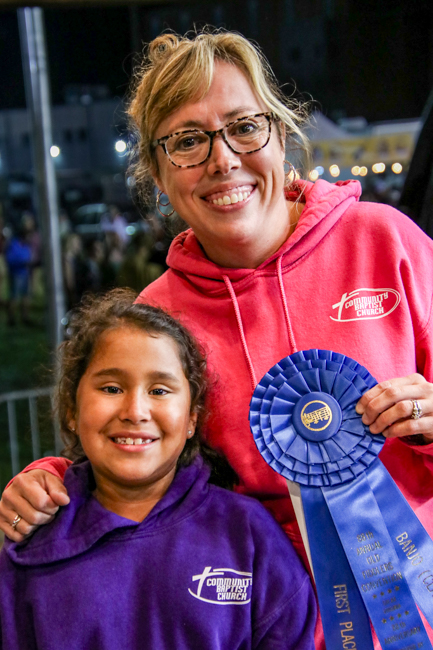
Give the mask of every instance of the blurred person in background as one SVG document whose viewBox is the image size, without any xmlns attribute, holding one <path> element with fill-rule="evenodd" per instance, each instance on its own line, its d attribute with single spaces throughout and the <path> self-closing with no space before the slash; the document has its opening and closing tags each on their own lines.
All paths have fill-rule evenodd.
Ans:
<svg viewBox="0 0 433 650">
<path fill-rule="evenodd" d="M 97 293 L 103 289 L 103 267 L 105 260 L 105 248 L 102 241 L 96 239 L 92 239 L 84 242 L 83 247 L 83 254 L 77 258 L 77 265 L 76 284 L 78 303 L 86 292 Z"/>
<path fill-rule="evenodd" d="M 62 257 L 67 309 L 69 310 L 77 304 L 80 299 L 78 286 L 79 282 L 78 275 L 82 267 L 83 245 L 80 234 L 75 233 L 66 234 L 63 240 L 63 246 Z"/>
<path fill-rule="evenodd" d="M 16 233 L 10 240 L 6 247 L 5 256 L 8 274 L 9 295 L 8 302 L 8 326 L 15 326 L 17 323 L 17 312 L 20 312 L 22 325 L 33 325 L 29 315 L 30 305 L 30 286 L 33 252 L 31 241 L 31 230 L 28 229 L 26 221 L 22 221 Z"/>
<path fill-rule="evenodd" d="M 117 281 L 118 286 L 123 286 L 131 288 L 138 292 L 155 280 L 163 273 L 164 269 L 161 265 L 150 261 L 153 245 L 153 241 L 150 233 L 139 232 L 134 235 L 127 249 L 123 260 L 120 266 Z"/>
<path fill-rule="evenodd" d="M 104 247 L 104 259 L 101 265 L 101 279 L 103 289 L 113 288 L 118 285 L 118 275 L 126 253 L 126 246 L 117 232 L 113 231 L 105 232 L 103 243 Z"/>
<path fill-rule="evenodd" d="M 68 213 L 65 209 L 59 209 L 59 233 L 61 241 L 64 241 L 67 236 L 72 232 L 72 227 L 70 219 Z"/>
<path fill-rule="evenodd" d="M 81 300 L 84 294 L 90 292 L 97 293 L 103 290 L 104 286 L 104 277 L 106 260 L 105 249 L 103 242 L 95 239 L 88 239 L 84 241 L 80 235 L 76 233 L 68 234 L 63 242 L 62 259 L 66 303 L 66 307 L 68 311 L 74 308 Z"/>
<path fill-rule="evenodd" d="M 42 264 L 42 243 L 40 230 L 38 229 L 35 217 L 32 212 L 26 211 L 22 213 L 21 222 L 21 227 L 26 233 L 26 239 L 30 245 L 31 249 L 30 284 L 30 295 L 32 299 L 37 291 L 36 285 L 38 269 L 40 271 Z"/>
<path fill-rule="evenodd" d="M 176 233 L 171 231 L 176 230 L 170 227 L 170 221 L 153 210 L 147 213 L 146 219 L 150 224 L 150 230 L 153 235 L 154 241 L 150 258 L 150 261 L 160 265 L 166 270 L 168 267 L 166 261 L 168 251 L 174 237 L 179 232 L 178 228 Z"/>
<path fill-rule="evenodd" d="M 265 463 L 254 443 L 248 420 L 250 398 L 258 381 L 277 361 L 299 350 L 314 348 L 328 349 L 347 355 L 365 366 L 380 383 L 361 397 L 356 409 L 373 434 L 382 433 L 387 438 L 380 457 L 430 535 L 433 531 L 431 500 L 433 496 L 433 317 L 433 244 L 414 223 L 389 206 L 359 202 L 361 187 L 357 180 L 330 184 L 320 178 L 315 184 L 297 179 L 290 160 L 285 171 L 285 158 L 309 147 L 302 130 L 307 111 L 283 95 L 265 59 L 253 45 L 238 34 L 221 31 L 182 38 L 168 33 L 151 42 L 147 56 L 137 74 L 129 112 L 139 139 L 134 171 L 138 189 L 147 187 L 150 175 L 170 202 L 163 211 L 178 214 L 190 227 L 173 241 L 167 259 L 169 270 L 144 290 L 137 301 L 162 306 L 189 327 L 207 350 L 210 372 L 220 376 L 207 404 L 212 415 L 204 431 L 209 444 L 224 453 L 240 478 L 239 491 L 258 498 L 273 514 L 306 562 L 306 556 L 285 480 Z M 31 466 L 5 490 L 0 506 L 0 526 L 12 540 L 21 541 L 39 525 L 51 520 L 58 507 L 69 502 L 61 480 L 69 463 L 64 459 L 44 459 Z M 321 628 L 317 629 L 317 648 L 325 648 Z"/>
<path fill-rule="evenodd" d="M 114 205 L 110 205 L 107 212 L 102 216 L 100 224 L 103 233 L 115 233 L 118 237 L 123 247 L 125 246 L 129 238 L 126 229 L 128 224 L 127 221 L 120 211 L 118 207 Z"/>
<path fill-rule="evenodd" d="M 2 212 L 0 210 L 0 307 L 4 308 L 7 304 L 7 267 L 5 257 L 5 252 L 7 244 L 7 238 L 4 220 Z"/>
</svg>

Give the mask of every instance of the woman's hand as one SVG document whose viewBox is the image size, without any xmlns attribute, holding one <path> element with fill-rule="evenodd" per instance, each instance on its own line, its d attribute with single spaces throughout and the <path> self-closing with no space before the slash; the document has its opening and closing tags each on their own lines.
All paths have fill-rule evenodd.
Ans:
<svg viewBox="0 0 433 650">
<path fill-rule="evenodd" d="M 381 433 L 386 437 L 391 438 L 422 434 L 425 445 L 433 442 L 433 384 L 426 381 L 422 375 L 416 373 L 411 375 L 382 382 L 365 393 L 359 401 L 356 407 L 356 411 L 361 414 L 363 423 L 369 426 L 371 433 L 376 434 Z M 416 400 L 422 411 L 422 416 L 418 419 L 411 419 L 414 410 L 414 400 Z"/>
<path fill-rule="evenodd" d="M 18 474 L 8 488 L 4 491 L 0 504 L 0 528 L 8 538 L 15 542 L 21 542 L 41 525 L 50 522 L 60 507 L 69 504 L 69 498 L 62 482 L 59 478 L 44 470 L 36 469 L 25 473 Z"/>
</svg>

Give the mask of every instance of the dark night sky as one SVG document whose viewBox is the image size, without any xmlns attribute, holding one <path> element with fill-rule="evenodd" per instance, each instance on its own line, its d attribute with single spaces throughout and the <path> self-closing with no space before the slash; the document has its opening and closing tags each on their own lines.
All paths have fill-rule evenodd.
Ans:
<svg viewBox="0 0 433 650">
<path fill-rule="evenodd" d="M 130 62 L 131 43 L 129 25 L 128 8 L 107 7 L 86 9 L 45 9 L 44 14 L 50 71 L 52 98 L 54 103 L 63 103 L 63 88 L 65 84 L 93 84 L 104 83 L 108 85 L 112 95 L 123 95 L 127 87 L 130 70 Z M 0 11 L 0 108 L 13 108 L 25 104 L 18 26 L 16 11 Z"/>
<path fill-rule="evenodd" d="M 327 0 L 266 0 L 222 0 L 211 4 L 188 1 L 183 4 L 142 7 L 136 13 L 140 35 L 145 42 L 167 26 L 183 33 L 195 22 L 219 23 L 230 29 L 235 29 L 259 42 L 282 83 L 294 79 L 302 91 L 311 94 L 331 117 L 341 113 L 349 116 L 362 115 L 372 120 L 419 117 L 433 83 L 433 2 L 429 0 L 375 0 Z M 62 104 L 65 84 L 107 84 L 112 96 L 122 96 L 127 90 L 132 61 L 133 42 L 130 9 L 125 5 L 89 8 L 46 8 L 45 16 L 53 101 Z M 16 10 L 0 10 L 0 109 L 21 106 L 25 104 Z M 302 57 L 309 41 L 321 62 L 320 73 L 304 66 L 302 74 L 294 74 L 297 58 Z M 284 41 L 284 20 L 289 20 L 286 8 L 291 6 L 290 38 Z M 314 45 L 312 40 L 319 24 L 323 45 Z M 297 34 L 297 23 L 304 32 Z M 327 15 L 322 14 L 326 3 Z"/>
</svg>

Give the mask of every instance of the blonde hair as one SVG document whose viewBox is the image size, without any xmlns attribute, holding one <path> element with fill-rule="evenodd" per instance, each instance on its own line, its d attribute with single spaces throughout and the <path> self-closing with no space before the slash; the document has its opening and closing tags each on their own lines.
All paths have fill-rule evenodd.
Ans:
<svg viewBox="0 0 433 650">
<path fill-rule="evenodd" d="M 300 128 L 308 117 L 305 107 L 295 100 L 288 100 L 281 91 L 267 60 L 259 49 L 239 34 L 222 30 L 206 30 L 189 38 L 170 33 L 159 36 L 149 44 L 147 54 L 135 73 L 131 98 L 127 110 L 137 143 L 134 150 L 130 173 L 135 178 L 137 191 L 142 198 L 146 198 L 149 178 L 158 172 L 155 151 L 151 144 L 158 126 L 163 120 L 189 101 L 198 101 L 206 95 L 212 83 L 215 61 L 223 61 L 236 66 L 244 73 L 259 97 L 285 128 L 286 140 L 292 143 L 294 148 L 302 150 L 309 159 L 308 140 Z M 283 131 L 277 121 L 280 135 Z"/>
</svg>

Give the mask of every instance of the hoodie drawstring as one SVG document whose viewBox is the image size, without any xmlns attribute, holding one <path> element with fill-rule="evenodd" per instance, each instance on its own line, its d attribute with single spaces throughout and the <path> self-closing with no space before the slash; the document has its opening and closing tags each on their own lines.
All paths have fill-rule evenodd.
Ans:
<svg viewBox="0 0 433 650">
<path fill-rule="evenodd" d="M 227 275 L 223 275 L 222 277 L 230 296 L 234 309 L 243 349 L 250 375 L 253 392 L 256 387 L 257 381 L 252 361 L 246 341 L 242 319 L 239 306 L 235 292 L 231 282 Z M 280 256 L 277 260 L 277 268 L 278 282 L 284 311 L 287 330 L 292 353 L 296 352 L 297 350 L 296 344 L 289 316 L 282 275 L 282 259 Z"/>
<path fill-rule="evenodd" d="M 297 348 L 290 320 L 289 315 L 286 297 L 284 289 L 283 279 L 282 274 L 282 255 L 277 260 L 277 271 L 278 279 L 280 290 L 285 316 L 288 334 L 290 344 L 292 349 L 292 353 L 296 352 Z"/>
<path fill-rule="evenodd" d="M 231 298 L 235 313 L 238 327 L 242 343 L 243 349 L 246 359 L 251 379 L 253 392 L 255 390 L 257 383 L 256 377 L 250 354 L 248 348 L 245 337 L 243 325 L 239 307 L 236 295 L 231 282 L 227 275 L 222 275 L 223 279 L 226 285 L 228 291 Z"/>
</svg>

